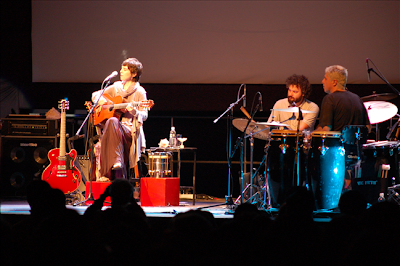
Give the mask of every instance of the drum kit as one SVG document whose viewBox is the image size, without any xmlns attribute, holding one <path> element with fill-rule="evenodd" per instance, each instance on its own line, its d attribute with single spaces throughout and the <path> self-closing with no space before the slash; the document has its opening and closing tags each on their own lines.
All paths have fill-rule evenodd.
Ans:
<svg viewBox="0 0 400 266">
<path fill-rule="evenodd" d="M 327 131 L 299 132 L 295 130 L 288 130 L 288 124 L 276 122 L 257 122 L 239 118 L 233 120 L 232 124 L 239 130 L 246 133 L 246 138 L 250 138 L 251 146 L 253 137 L 266 141 L 265 154 L 259 168 L 253 174 L 253 149 L 250 150 L 250 175 L 247 175 L 246 183 L 241 185 L 241 193 L 240 197 L 242 201 L 246 198 L 247 202 L 258 204 L 267 209 L 278 208 L 285 202 L 286 193 L 294 186 L 305 186 L 314 193 L 316 211 L 336 209 L 341 195 L 347 187 L 345 183 L 346 172 L 350 176 L 351 184 L 348 189 L 357 189 L 365 195 L 369 203 L 373 203 L 382 198 L 390 186 L 400 182 L 399 178 L 400 141 L 378 141 L 367 144 L 368 130 L 367 126 L 347 126 L 341 131 Z M 396 116 L 400 117 L 397 113 L 398 109 L 394 104 L 384 101 L 398 97 L 394 94 L 374 94 L 362 98 L 371 124 L 375 126 Z M 273 111 L 290 112 L 298 112 L 298 108 L 290 107 L 286 109 L 273 109 Z M 266 172 L 260 174 L 260 170 L 263 165 Z M 313 111 L 300 110 L 304 113 Z M 399 126 L 397 121 L 395 127 Z"/>
</svg>

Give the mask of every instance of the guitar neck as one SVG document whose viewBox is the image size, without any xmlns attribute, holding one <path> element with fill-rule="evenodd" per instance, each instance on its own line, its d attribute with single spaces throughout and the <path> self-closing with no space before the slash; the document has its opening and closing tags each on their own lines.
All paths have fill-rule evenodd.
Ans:
<svg viewBox="0 0 400 266">
<path fill-rule="evenodd" d="M 66 151 L 66 111 L 64 110 L 63 109 L 61 113 L 60 132 L 60 151 L 59 156 L 61 157 L 65 157 Z"/>
<path fill-rule="evenodd" d="M 115 104 L 109 106 L 113 108 L 111 109 L 125 109 L 130 103 L 118 103 L 120 104 Z M 139 106 L 141 102 L 131 102 L 131 105 L 134 107 L 138 107 Z"/>
</svg>

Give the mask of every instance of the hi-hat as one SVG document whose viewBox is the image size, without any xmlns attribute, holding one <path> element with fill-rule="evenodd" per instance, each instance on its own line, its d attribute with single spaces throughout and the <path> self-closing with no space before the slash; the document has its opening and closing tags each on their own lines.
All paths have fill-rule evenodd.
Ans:
<svg viewBox="0 0 400 266">
<path fill-rule="evenodd" d="M 253 137 L 264 140 L 268 140 L 270 128 L 264 124 L 254 122 L 250 122 L 246 130 L 246 134 L 253 134 Z M 238 118 L 239 119 L 234 119 L 232 122 L 235 127 L 242 132 L 244 131 L 249 120 L 248 119 L 244 119 Z"/>
<path fill-rule="evenodd" d="M 372 101 L 387 101 L 395 98 L 398 97 L 396 94 L 390 93 L 385 93 L 381 94 L 374 94 L 367 96 L 361 97 L 361 98 L 363 102 Z"/>
<path fill-rule="evenodd" d="M 364 102 L 364 105 L 368 113 L 369 120 L 371 124 L 377 124 L 385 121 L 390 119 L 396 115 L 398 111 L 398 108 L 393 104 L 388 102 L 380 101 L 367 101 L 369 102 Z"/>
<path fill-rule="evenodd" d="M 285 109 L 270 109 L 274 111 L 290 112 L 299 112 L 299 108 L 297 107 L 289 107 Z M 301 112 L 304 113 L 315 113 L 317 112 L 313 111 L 301 109 Z"/>
</svg>

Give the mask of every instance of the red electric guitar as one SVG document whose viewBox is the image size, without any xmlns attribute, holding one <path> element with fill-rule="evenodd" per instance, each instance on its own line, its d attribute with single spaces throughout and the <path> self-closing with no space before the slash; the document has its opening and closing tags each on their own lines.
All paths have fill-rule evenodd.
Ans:
<svg viewBox="0 0 400 266">
<path fill-rule="evenodd" d="M 112 97 L 106 93 L 104 93 L 103 96 L 107 101 L 102 105 L 97 105 L 94 110 L 94 124 L 97 125 L 104 123 L 107 119 L 113 117 L 117 117 L 119 120 L 121 116 L 126 110 L 127 104 L 131 104 L 135 107 L 139 107 L 147 109 L 151 109 L 154 105 L 154 100 L 147 100 L 139 102 L 131 103 L 126 103 L 123 97 L 121 96 Z"/>
<path fill-rule="evenodd" d="M 59 102 L 59 109 L 61 110 L 60 143 L 60 148 L 56 148 L 49 151 L 48 156 L 50 161 L 50 165 L 43 171 L 42 176 L 42 180 L 48 182 L 52 188 L 57 188 L 64 192 L 64 194 L 68 194 L 74 192 L 78 187 L 82 179 L 81 174 L 78 169 L 74 166 L 74 162 L 77 156 L 77 151 L 73 148 L 70 153 L 66 153 L 66 112 L 69 108 L 69 102 L 64 99 Z"/>
</svg>

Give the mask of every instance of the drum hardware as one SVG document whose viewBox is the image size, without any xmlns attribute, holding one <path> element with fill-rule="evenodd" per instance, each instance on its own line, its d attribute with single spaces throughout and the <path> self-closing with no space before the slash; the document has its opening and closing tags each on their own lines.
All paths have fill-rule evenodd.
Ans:
<svg viewBox="0 0 400 266">
<path fill-rule="evenodd" d="M 386 139 L 391 140 L 398 140 L 399 138 L 398 133 L 400 129 L 399 125 L 400 119 L 400 115 L 398 114 L 396 114 L 396 115 L 398 119 L 396 123 L 390 128 L 388 134 L 386 135 Z"/>
<path fill-rule="evenodd" d="M 289 108 L 281 109 L 272 109 L 270 110 L 276 111 L 289 112 L 293 112 L 298 113 L 296 112 L 307 113 L 316 113 L 315 111 L 305 110 L 301 109 L 300 111 L 300 107 L 287 107 Z"/>
<path fill-rule="evenodd" d="M 319 146 L 318 149 L 320 151 L 321 155 L 325 155 L 327 151 L 329 148 L 330 147 L 326 147 L 325 144 L 325 137 L 327 136 L 322 136 L 322 146 Z"/>
<path fill-rule="evenodd" d="M 396 185 L 393 186 L 389 187 L 388 188 L 388 201 L 392 201 L 400 205 L 400 184 Z"/>
<path fill-rule="evenodd" d="M 279 147 L 284 155 L 285 153 L 286 155 L 286 151 L 289 147 L 289 145 L 288 144 L 283 144 L 279 145 Z"/>
<path fill-rule="evenodd" d="M 258 134 L 260 132 L 268 130 L 268 137 L 267 139 L 268 143 L 266 147 L 270 146 L 270 141 L 271 139 L 269 129 L 271 128 L 267 127 L 269 128 L 265 128 L 253 133 L 251 133 L 244 138 L 250 138 L 250 148 L 251 146 L 250 155 L 250 181 L 249 185 L 246 186 L 246 188 L 241 191 L 240 199 L 243 204 L 243 195 L 248 187 L 250 190 L 250 196 L 247 202 L 254 203 L 256 203 L 265 207 L 266 203 L 265 202 L 266 198 L 265 181 L 264 182 L 264 186 L 260 189 L 258 186 L 250 185 L 254 183 L 254 179 L 255 177 L 259 172 L 261 168 L 264 164 L 267 156 L 267 153 L 264 157 L 258 169 L 253 173 L 254 167 L 253 169 L 253 165 L 254 157 L 253 159 L 254 145 L 254 140 L 253 135 Z M 264 192 L 264 196 L 262 201 L 260 198 L 262 196 L 260 196 L 262 192 Z M 256 193 L 252 193 L 254 188 L 258 189 L 257 190 Z M 266 149 L 266 153 L 268 152 L 268 148 L 267 148 Z M 242 187 L 243 189 L 243 184 Z"/>
</svg>

